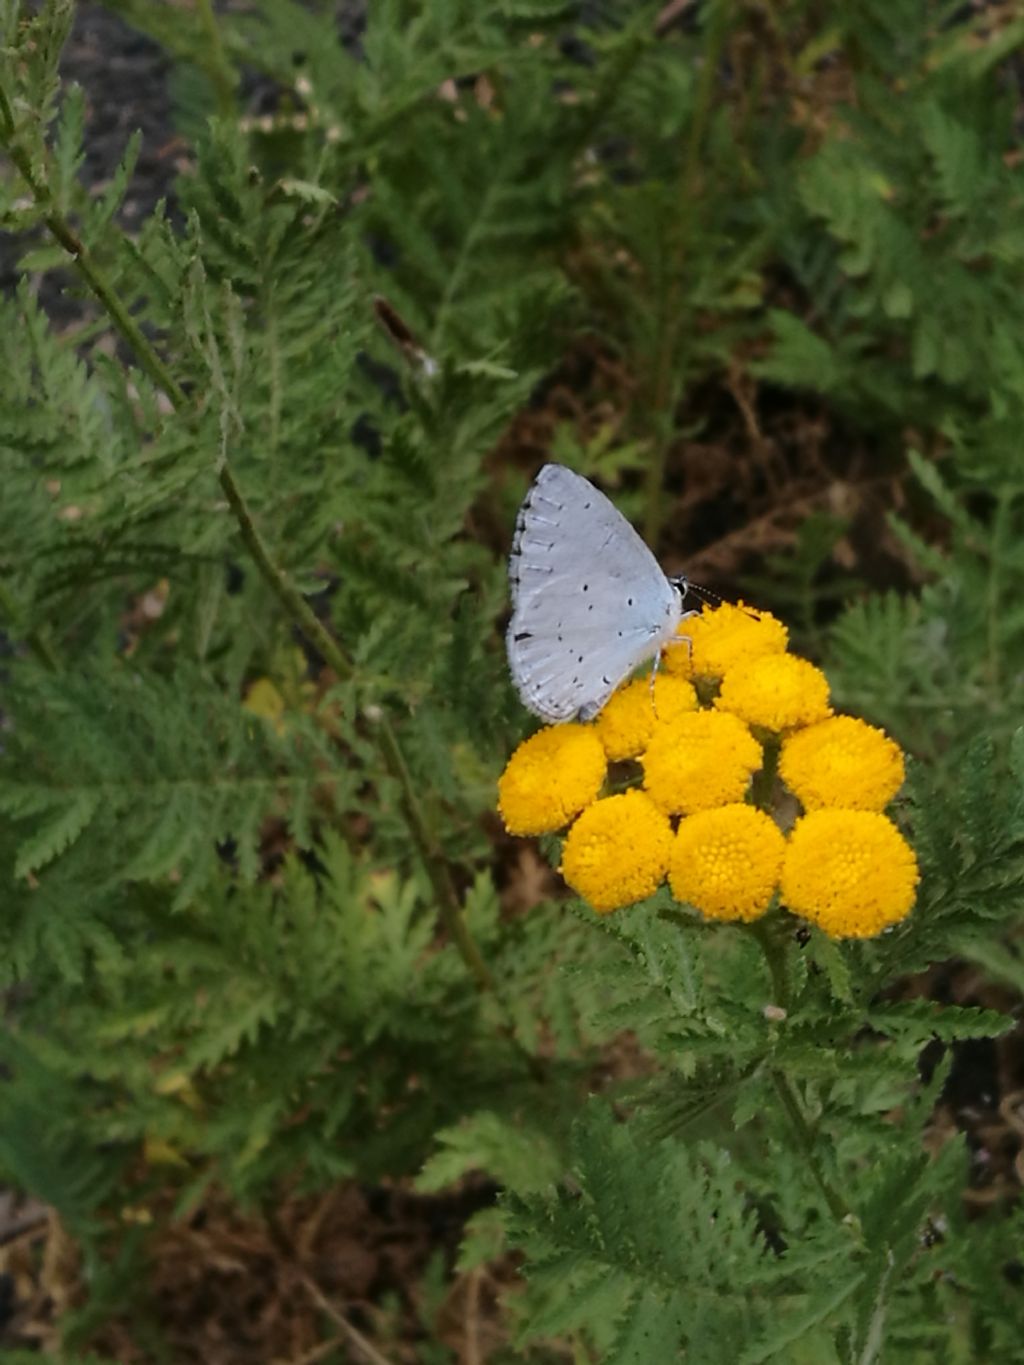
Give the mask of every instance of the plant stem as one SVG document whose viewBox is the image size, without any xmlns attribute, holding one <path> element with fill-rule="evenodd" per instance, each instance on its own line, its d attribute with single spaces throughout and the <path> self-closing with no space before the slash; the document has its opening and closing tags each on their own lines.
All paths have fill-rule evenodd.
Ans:
<svg viewBox="0 0 1024 1365">
<path fill-rule="evenodd" d="M 209 60 L 206 67 L 216 93 L 218 113 L 224 118 L 231 118 L 235 112 L 236 73 L 226 58 L 219 24 L 210 0 L 196 0 L 197 11 L 203 31 L 209 45 Z"/>
<path fill-rule="evenodd" d="M 354 666 L 335 639 L 331 636 L 303 596 L 294 585 L 285 570 L 276 564 L 266 543 L 255 522 L 245 499 L 227 461 L 221 464 L 218 474 L 219 482 L 237 522 L 244 542 L 267 584 L 306 637 L 340 679 L 349 680 L 354 676 Z"/>
<path fill-rule="evenodd" d="M 421 808 L 414 783 L 396 734 L 388 719 L 385 715 L 378 724 L 379 743 L 389 771 L 400 785 L 411 833 L 436 895 L 441 916 L 463 959 L 481 990 L 495 992 L 496 983 L 466 926 L 464 916 L 448 865 Z"/>
<path fill-rule="evenodd" d="M 374 730 L 387 770 L 399 785 L 410 831 L 434 891 L 443 922 L 480 989 L 492 991 L 496 984 L 466 926 L 462 910 L 443 852 L 425 818 L 397 735 L 388 717 L 384 715 L 375 725 Z M 243 540 L 261 573 L 288 614 L 338 677 L 348 680 L 354 676 L 354 666 L 335 639 L 327 630 L 284 570 L 276 564 L 254 520 L 226 460 L 219 471 L 219 481 L 240 528 Z"/>
<path fill-rule="evenodd" d="M 780 756 L 780 740 L 773 736 L 766 741 L 763 747 L 763 759 L 762 766 L 753 779 L 751 792 L 754 804 L 762 810 L 771 813 L 773 794 Z"/>
<path fill-rule="evenodd" d="M 826 1179 L 815 1151 L 814 1139 L 795 1093 L 783 1071 L 773 1067 L 770 1071 L 772 1082 L 813 1177 L 834 1216 L 839 1222 L 850 1216 L 851 1210 Z M 789 1010 L 789 986 L 784 945 L 779 940 L 779 923 L 769 918 L 750 923 L 747 927 L 762 949 L 771 977 L 774 1003 L 784 1010 Z"/>
<path fill-rule="evenodd" d="M 64 247 L 125 340 L 131 345 L 144 369 L 159 387 L 165 391 L 175 408 L 184 409 L 188 402 L 187 397 L 157 353 L 150 344 L 84 243 L 54 203 L 48 186 L 39 179 L 26 152 L 13 138 L 14 125 L 13 114 L 5 93 L 0 86 L 0 116 L 5 124 L 2 133 L 8 155 L 44 212 L 44 222 L 55 239 Z"/>
<path fill-rule="evenodd" d="M 195 413 L 183 388 L 140 328 L 80 237 L 53 201 L 48 187 L 36 174 L 24 149 L 14 139 L 14 116 L 5 93 L 0 88 L 0 135 L 12 160 L 43 212 L 47 229 L 66 250 L 123 339 L 130 345 L 141 367 L 183 418 L 195 421 Z M 434 889 L 442 920 L 480 990 L 494 991 L 495 982 L 465 924 L 462 908 L 441 849 L 425 818 L 397 735 L 386 715 L 373 729 L 388 773 L 398 782 L 412 839 Z M 253 518 L 250 509 L 226 459 L 219 465 L 218 480 L 238 525 L 243 541 L 261 574 L 289 616 L 340 679 L 352 679 L 355 670 L 351 660 L 319 620 L 308 603 L 274 559 Z M 28 637 L 31 647 L 51 666 L 56 667 L 56 658 L 37 630 Z M 0 598 L 0 606 L 14 608 L 9 598 Z"/>
<path fill-rule="evenodd" d="M 772 1082 L 813 1177 L 834 1217 L 841 1222 L 851 1216 L 851 1210 L 843 1199 L 827 1180 L 821 1168 L 815 1148 L 814 1138 L 791 1085 L 782 1071 L 773 1068 L 771 1072 Z"/>
<path fill-rule="evenodd" d="M 660 331 L 650 402 L 652 417 L 659 426 L 653 457 L 646 470 L 644 537 L 651 546 L 656 542 L 663 518 L 665 468 L 676 404 L 674 399 L 683 381 L 685 358 L 677 356 L 677 340 L 683 327 L 690 325 L 690 315 L 681 297 L 701 194 L 701 172 L 700 155 L 712 104 L 719 61 L 728 26 L 728 6 L 725 0 L 711 2 L 708 27 L 679 184 L 679 227 L 673 244 L 672 277 L 659 309 Z"/>
<path fill-rule="evenodd" d="M 772 982 L 773 1003 L 783 1010 L 789 1010 L 789 998 L 788 977 L 784 946 L 779 941 L 774 920 L 769 916 L 764 919 L 756 920 L 746 926 L 752 937 L 758 942 L 766 962 Z"/>
</svg>

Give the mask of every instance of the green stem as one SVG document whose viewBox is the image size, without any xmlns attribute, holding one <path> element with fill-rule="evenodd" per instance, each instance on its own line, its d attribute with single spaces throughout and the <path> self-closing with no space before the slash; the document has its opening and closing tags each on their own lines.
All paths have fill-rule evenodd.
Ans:
<svg viewBox="0 0 1024 1365">
<path fill-rule="evenodd" d="M 661 529 L 664 507 L 664 475 L 671 438 L 676 393 L 685 381 L 686 358 L 677 355 L 677 341 L 682 329 L 690 327 L 690 315 L 681 297 L 701 194 L 701 151 L 710 114 L 720 59 L 728 27 L 728 0 L 719 0 L 711 5 L 708 30 L 680 178 L 679 193 L 679 225 L 674 245 L 670 284 L 659 309 L 660 335 L 654 372 L 655 376 L 649 401 L 651 414 L 660 427 L 654 451 L 646 472 L 645 493 L 644 539 L 653 546 Z"/>
<path fill-rule="evenodd" d="M 48 186 L 39 179 L 25 150 L 14 141 L 14 116 L 5 93 L 0 89 L 0 133 L 11 159 L 44 213 L 44 220 L 52 235 L 66 250 L 122 337 L 132 348 L 143 370 L 184 418 L 195 420 L 187 395 L 138 325 L 74 229 L 54 204 Z M 462 908 L 445 858 L 424 817 L 398 737 L 386 716 L 374 729 L 387 771 L 398 782 L 411 835 L 436 895 L 442 920 L 479 988 L 492 991 L 495 983 L 465 924 Z M 351 679 L 354 673 L 353 664 L 276 561 L 257 526 L 228 462 L 223 460 L 218 471 L 219 482 L 237 522 L 243 541 L 261 574 L 289 616 L 340 679 Z M 36 652 L 45 658 L 50 649 L 37 630 L 28 640 Z"/>
<path fill-rule="evenodd" d="M 780 755 L 780 742 L 776 735 L 768 738 L 763 747 L 763 760 L 761 768 L 754 776 L 751 791 L 754 805 L 770 814 L 772 810 L 772 802 Z"/>
<path fill-rule="evenodd" d="M 730 0 L 713 0 L 708 17 L 708 36 L 702 61 L 682 176 L 682 188 L 684 196 L 693 192 L 697 187 L 701 147 L 710 113 L 716 78 L 728 28 Z"/>
<path fill-rule="evenodd" d="M 623 91 L 630 89 L 632 72 L 641 58 L 654 44 L 656 36 L 645 20 L 637 19 L 630 34 L 612 57 L 608 69 L 601 77 L 589 110 L 573 134 L 573 144 L 577 153 L 582 153 L 590 146 L 596 133 L 615 106 Z"/>
<path fill-rule="evenodd" d="M 286 571 L 276 564 L 266 543 L 255 522 L 245 499 L 227 461 L 221 464 L 218 476 L 219 482 L 239 526 L 243 541 L 268 585 L 310 643 L 341 680 L 350 680 L 354 674 L 354 666 L 335 639 L 326 629 L 299 590 L 295 587 Z"/>
<path fill-rule="evenodd" d="M 851 1210 L 844 1200 L 827 1180 L 822 1170 L 815 1147 L 814 1138 L 791 1085 L 782 1071 L 773 1068 L 771 1072 L 772 1082 L 812 1175 L 834 1217 L 841 1222 L 851 1217 Z"/>
<path fill-rule="evenodd" d="M 847 1219 L 851 1212 L 848 1206 L 827 1180 L 822 1170 L 815 1148 L 814 1138 L 795 1093 L 788 1079 L 780 1069 L 772 1068 L 770 1073 L 773 1085 L 812 1175 L 836 1221 Z M 782 1010 L 789 1010 L 789 984 L 785 948 L 781 935 L 785 930 L 784 924 L 770 918 L 750 923 L 747 927 L 762 949 L 771 978 L 774 1001 Z"/>
<path fill-rule="evenodd" d="M 13 138 L 14 128 L 13 114 L 5 93 L 0 86 L 0 116 L 4 124 L 2 135 L 9 156 L 44 213 L 44 221 L 51 234 L 66 250 L 121 334 L 134 350 L 142 366 L 157 385 L 163 389 L 176 408 L 185 409 L 188 399 L 158 354 L 152 347 L 82 240 L 54 203 L 49 188 L 37 175 L 28 154 Z"/>
<path fill-rule="evenodd" d="M 398 737 L 385 715 L 375 726 L 374 730 L 387 770 L 399 785 L 410 831 L 435 893 L 442 920 L 479 987 L 483 990 L 494 991 L 495 982 L 465 924 L 462 908 L 443 853 L 425 818 Z M 261 573 L 287 613 L 340 679 L 348 680 L 354 676 L 354 666 L 333 636 L 327 630 L 284 570 L 275 563 L 228 464 L 224 461 L 219 472 L 219 481 L 240 528 L 243 540 Z"/>
<path fill-rule="evenodd" d="M 452 882 L 448 865 L 421 808 L 414 783 L 396 734 L 386 715 L 378 724 L 379 741 L 389 772 L 398 782 L 401 789 L 410 829 L 435 893 L 442 918 L 463 959 L 481 990 L 495 992 L 496 983 L 466 926 L 464 916 L 457 893 Z"/>
<path fill-rule="evenodd" d="M 401 745 L 389 719 L 385 715 L 375 726 L 374 730 L 387 770 L 399 785 L 411 835 L 435 893 L 442 920 L 476 982 L 482 990 L 494 991 L 495 982 L 466 926 L 461 905 L 442 851 L 424 816 Z M 339 644 L 327 630 L 282 568 L 276 564 L 253 518 L 229 466 L 225 461 L 219 472 L 219 481 L 240 528 L 243 540 L 264 578 L 288 614 L 338 677 L 346 680 L 354 677 L 354 666 Z"/>
<path fill-rule="evenodd" d="M 773 1003 L 783 1010 L 789 1010 L 789 991 L 785 947 L 780 940 L 776 921 L 771 915 L 763 919 L 753 921 L 746 926 L 750 934 L 760 946 L 768 968 L 772 983 Z"/>
<path fill-rule="evenodd" d="M 209 45 L 209 58 L 206 67 L 216 93 L 218 112 L 222 118 L 231 118 L 235 113 L 235 91 L 237 80 L 236 74 L 226 57 L 219 24 L 210 0 L 196 0 L 197 11 L 203 31 Z"/>
</svg>

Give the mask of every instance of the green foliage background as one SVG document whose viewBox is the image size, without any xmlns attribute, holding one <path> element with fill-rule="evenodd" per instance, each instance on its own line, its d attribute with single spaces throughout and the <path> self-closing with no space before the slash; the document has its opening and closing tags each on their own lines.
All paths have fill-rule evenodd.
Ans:
<svg viewBox="0 0 1024 1365">
<path fill-rule="evenodd" d="M 967 1222 L 963 1141 L 926 1142 L 955 1043 L 1005 1033 L 1012 1015 L 901 996 L 900 977 L 964 957 L 1018 993 L 1024 849 L 1024 751 L 1018 730 L 1024 670 L 1024 181 L 1018 84 L 1024 18 L 913 0 L 826 5 L 709 0 L 667 27 L 655 6 L 606 3 L 578 46 L 562 41 L 581 15 L 551 0 L 374 2 L 358 59 L 341 47 L 331 7 L 269 0 L 230 14 L 131 0 L 110 5 L 173 54 L 189 161 L 172 211 L 161 207 L 131 236 L 117 225 L 138 144 L 102 195 L 81 187 L 85 103 L 57 74 L 71 11 L 0 0 L 0 211 L 6 231 L 24 236 L 21 287 L 0 303 L 0 600 L 11 645 L 2 677 L 0 968 L 8 994 L 0 1170 L 57 1209 L 93 1266 L 93 1303 L 66 1327 L 72 1347 L 127 1293 L 134 1263 L 115 1211 L 148 1200 L 170 1218 L 216 1187 L 248 1207 L 271 1206 L 281 1192 L 407 1177 L 432 1190 L 482 1168 L 505 1193 L 467 1232 L 464 1267 L 509 1246 L 523 1252 L 526 1292 L 508 1303 L 508 1359 L 763 1361 L 949 1361 L 1020 1359 L 1019 1212 Z M 917 912 L 899 931 L 861 946 L 706 928 L 655 901 L 600 923 L 555 899 L 515 917 L 500 912 L 493 782 L 529 722 L 509 689 L 501 637 L 508 533 L 533 469 L 502 458 L 502 439 L 567 354 L 596 343 L 630 377 L 613 441 L 559 430 L 557 455 L 606 480 L 652 543 L 675 553 L 671 493 L 685 482 L 679 440 L 705 420 L 697 397 L 747 378 L 855 439 L 900 501 L 888 520 L 908 590 L 874 593 L 834 572 L 839 523 L 814 518 L 743 590 L 790 621 L 801 648 L 826 663 L 837 704 L 886 726 L 915 758 L 904 813 L 925 872 Z M 649 1076 L 609 1095 L 589 1095 L 595 1060 L 627 1029 L 655 1062 Z M 37 300 L 40 278 L 51 272 L 91 299 L 83 326 L 60 335 Z M 266 127 L 240 116 L 242 68 L 278 82 L 283 112 Z M 400 356 L 373 321 L 377 295 L 400 313 L 423 351 Z M 270 680 L 282 705 L 273 719 L 242 707 L 253 682 Z M 130 608 L 159 585 L 161 609 L 141 620 Z M 938 1040 L 946 1058 L 930 1076 L 920 1056 Z"/>
</svg>

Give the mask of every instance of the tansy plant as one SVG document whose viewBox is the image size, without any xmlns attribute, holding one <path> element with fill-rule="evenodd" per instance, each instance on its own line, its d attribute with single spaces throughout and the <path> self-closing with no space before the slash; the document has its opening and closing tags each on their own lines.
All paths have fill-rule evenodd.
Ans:
<svg viewBox="0 0 1024 1365">
<path fill-rule="evenodd" d="M 947 1073 L 934 1044 L 997 1036 L 1011 1021 L 996 1012 L 913 999 L 899 976 L 951 955 L 972 930 L 981 945 L 1002 877 L 1007 909 L 1021 882 L 1010 866 L 1024 831 L 1023 810 L 999 802 L 984 762 L 965 766 L 962 805 L 945 807 L 922 764 L 896 808 L 905 777 L 904 755 L 895 740 L 862 719 L 835 713 L 825 672 L 788 650 L 788 630 L 776 616 L 740 604 L 708 609 L 680 627 L 690 639 L 666 649 L 653 685 L 648 671 L 622 686 L 592 723 L 545 727 L 516 748 L 499 781 L 499 810 L 511 834 L 540 836 L 564 878 L 579 899 L 572 905 L 599 945 L 590 963 L 573 965 L 599 997 L 595 1020 L 636 1040 L 651 1061 L 642 1079 L 619 1085 L 615 1114 L 596 1097 L 572 1123 L 564 1186 L 509 1184 L 504 1225 L 524 1256 L 523 1341 L 559 1333 L 586 1341 L 602 1362 L 868 1362 L 978 1359 L 969 1335 L 1008 1341 L 1000 1298 L 978 1268 L 1006 1254 L 1005 1228 L 966 1229 L 961 1202 L 966 1169 L 963 1145 L 937 1122 Z M 935 1322 L 953 1322 L 970 1294 L 972 1317 L 961 1332 Z"/>
<path fill-rule="evenodd" d="M 651 896 L 667 880 L 674 899 L 709 920 L 752 922 L 777 906 L 817 925 L 832 938 L 872 937 L 910 914 L 919 877 L 914 851 L 885 811 L 904 781 L 904 756 L 895 741 L 860 719 L 832 714 L 826 676 L 810 662 L 787 652 L 787 632 L 780 620 L 742 605 L 724 604 L 684 623 L 687 638 L 665 653 L 664 670 L 652 683 L 640 676 L 621 688 L 593 723 L 547 727 L 524 742 L 512 756 L 499 782 L 499 808 L 512 834 L 546 834 L 567 828 L 560 869 L 567 883 L 599 914 L 613 911 Z"/>
</svg>

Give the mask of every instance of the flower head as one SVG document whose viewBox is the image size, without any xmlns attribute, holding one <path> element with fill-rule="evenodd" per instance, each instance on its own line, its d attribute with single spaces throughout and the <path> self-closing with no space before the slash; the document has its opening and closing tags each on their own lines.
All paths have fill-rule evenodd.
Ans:
<svg viewBox="0 0 1024 1365">
<path fill-rule="evenodd" d="M 906 917 L 912 908 L 919 875 L 914 852 L 892 822 L 875 811 L 845 810 L 813 810 L 797 822 L 788 841 L 782 872 L 781 891 L 783 901 L 795 913 L 815 922 L 831 937 L 871 937 Z"/>
<path fill-rule="evenodd" d="M 519 745 L 512 755 L 498 783 L 499 810 L 507 830 L 512 834 L 525 835 L 545 833 L 560 829 L 597 797 L 606 775 L 605 752 L 593 728 L 577 724 L 564 724 L 543 729 Z"/>
<path fill-rule="evenodd" d="M 618 760 L 634 757 L 643 750 L 658 723 L 671 721 L 683 713 L 697 710 L 697 697 L 693 686 L 682 678 L 659 672 L 654 682 L 653 695 L 648 677 L 637 678 L 616 692 L 598 716 L 594 724 L 609 759 Z"/>
<path fill-rule="evenodd" d="M 674 836 L 668 819 L 641 791 L 633 790 L 597 801 L 582 813 L 570 829 L 563 848 L 561 872 L 568 884 L 600 914 L 644 899 L 655 891 L 665 876 Z"/>
<path fill-rule="evenodd" d="M 664 652 L 664 664 L 670 671 L 681 672 L 686 676 L 720 677 L 738 664 L 769 654 L 785 652 L 788 638 L 786 627 L 769 613 L 754 610 L 741 602 L 736 604 L 724 603 L 713 609 L 706 608 L 701 614 L 687 619 L 679 626 L 679 634 L 690 640 L 690 647 L 674 646 Z"/>
<path fill-rule="evenodd" d="M 779 881 L 786 841 L 775 822 L 765 813 L 747 804 L 738 803 L 696 813 L 681 822 L 674 844 L 669 867 L 669 884 L 676 899 L 691 904 L 710 919 L 751 921 L 765 913 Z"/>
<path fill-rule="evenodd" d="M 830 714 L 828 682 L 824 674 L 808 661 L 797 656 L 777 653 L 766 655 L 735 666 L 725 674 L 715 705 L 722 711 L 733 713 L 752 725 L 775 731 L 786 730 L 822 720 Z"/>
<path fill-rule="evenodd" d="M 837 715 L 788 736 L 781 746 L 780 775 L 807 810 L 830 807 L 881 811 L 897 792 L 904 779 L 904 760 L 899 746 L 881 731 L 854 717 Z"/>
<path fill-rule="evenodd" d="M 705 710 L 682 715 L 672 722 L 657 727 L 642 758 L 645 788 L 654 802 L 666 812 L 688 814 L 741 800 L 746 790 L 752 773 L 760 766 L 762 759 L 761 747 L 740 719 L 724 712 Z"/>
</svg>

